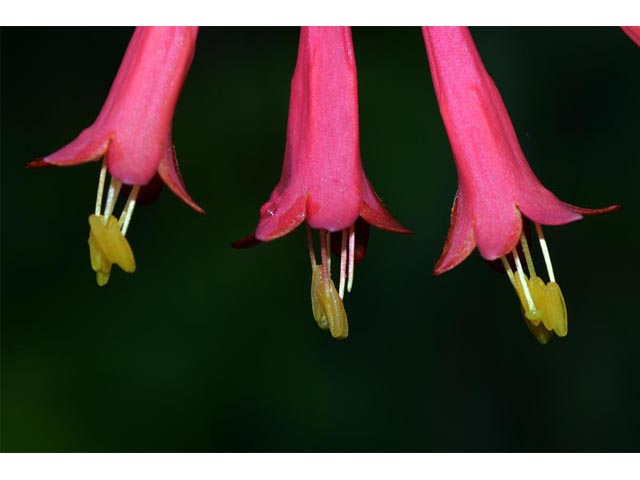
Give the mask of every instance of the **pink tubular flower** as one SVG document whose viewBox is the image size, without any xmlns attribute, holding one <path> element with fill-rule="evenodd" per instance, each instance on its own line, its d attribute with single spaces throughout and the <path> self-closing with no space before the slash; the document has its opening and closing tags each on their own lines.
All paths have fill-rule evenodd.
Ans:
<svg viewBox="0 0 640 480">
<path fill-rule="evenodd" d="M 292 80 L 286 144 L 282 175 L 269 200 L 261 208 L 259 222 L 253 238 L 259 241 L 269 241 L 288 234 L 306 220 L 308 227 L 320 230 L 322 264 L 316 266 L 310 231 L 309 244 L 313 273 L 312 300 L 315 319 L 322 328 L 329 328 L 334 337 L 343 338 L 347 336 L 346 315 L 341 301 L 347 277 L 349 292 L 352 284 L 355 249 L 355 224 L 359 217 L 378 228 L 401 233 L 409 232 L 389 214 L 365 176 L 360 157 L 357 82 L 357 74 L 350 27 L 301 27 L 297 64 Z M 340 254 L 341 260 L 339 293 L 337 293 L 330 276 L 331 232 L 342 232 Z M 235 247 L 247 246 L 252 240 L 236 242 Z"/>
<path fill-rule="evenodd" d="M 620 27 L 627 35 L 630 39 L 636 43 L 636 45 L 640 46 L 640 27 L 636 26 L 623 26 L 621 27 Z"/>
<path fill-rule="evenodd" d="M 462 263 L 477 245 L 480 254 L 487 260 L 501 260 L 520 299 L 527 324 L 538 339 L 545 344 L 553 330 L 561 337 L 567 334 L 566 311 L 560 290 L 555 280 L 547 248 L 540 225 L 561 225 L 580 219 L 583 214 L 598 214 L 613 210 L 616 206 L 596 210 L 580 208 L 561 201 L 540 183 L 524 157 L 508 114 L 499 92 L 485 69 L 468 29 L 464 27 L 423 27 L 423 34 L 435 91 L 446 130 L 452 147 L 459 180 L 458 189 L 452 210 L 450 228 L 443 252 L 434 269 L 436 276 Z M 537 276 L 522 227 L 522 215 L 535 222 L 550 280 L 547 285 Z M 525 276 L 516 247 L 521 243 L 529 274 Z M 517 271 L 515 275 L 506 255 L 512 254 Z"/>
<path fill-rule="evenodd" d="M 135 270 L 135 260 L 125 236 L 140 188 L 150 183 L 157 174 L 176 195 L 197 211 L 204 212 L 190 197 L 181 178 L 172 142 L 172 122 L 176 104 L 194 54 L 198 27 L 137 27 L 133 35 L 103 108 L 94 123 L 69 144 L 52 154 L 30 163 L 30 168 L 50 165 L 71 166 L 104 158 L 100 175 L 95 214 L 90 216 L 91 235 L 89 239 L 92 267 L 96 272 L 98 284 L 103 285 L 108 282 L 111 266 L 114 262 L 129 273 Z M 122 184 L 132 186 L 120 220 L 116 220 L 112 214 Z M 103 213 L 101 207 L 107 168 L 112 177 Z"/>
</svg>

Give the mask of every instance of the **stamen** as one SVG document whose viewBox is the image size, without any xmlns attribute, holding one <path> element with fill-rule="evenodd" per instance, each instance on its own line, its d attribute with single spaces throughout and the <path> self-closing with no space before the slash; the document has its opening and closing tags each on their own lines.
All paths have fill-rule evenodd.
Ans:
<svg viewBox="0 0 640 480">
<path fill-rule="evenodd" d="M 503 266 L 512 285 L 517 290 L 515 279 L 512 269 L 506 257 L 507 256 L 504 256 L 500 258 L 502 262 Z"/>
<path fill-rule="evenodd" d="M 530 277 L 537 277 L 535 270 L 534 264 L 532 258 L 528 244 L 525 234 L 523 233 L 521 236 L 521 243 L 526 262 Z"/>
<path fill-rule="evenodd" d="M 140 187 L 139 185 L 134 185 L 128 197 L 124 207 L 123 211 L 119 220 L 119 224 L 121 227 L 122 236 L 126 235 L 135 206 L 137 197 Z"/>
<path fill-rule="evenodd" d="M 101 213 L 102 199 L 104 190 L 104 186 L 106 178 L 107 167 L 105 162 L 103 161 L 100 172 L 99 177 L 98 187 L 96 199 L 95 214 L 98 217 Z"/>
<path fill-rule="evenodd" d="M 525 275 L 523 269 L 519 256 L 515 248 L 512 252 L 516 266 L 520 282 L 528 308 L 526 314 L 537 312 L 530 291 L 528 287 L 528 283 Z"/>
<path fill-rule="evenodd" d="M 567 335 L 568 329 L 567 308 L 561 290 L 558 284 L 554 282 L 549 282 L 546 286 L 544 292 L 544 324 L 547 329 L 555 331 L 559 337 L 563 337 Z"/>
<path fill-rule="evenodd" d="M 330 267 L 328 264 L 329 262 L 330 252 L 328 249 L 328 238 L 330 238 L 330 233 L 324 230 L 320 230 L 321 256 L 321 262 L 322 274 L 323 280 L 325 284 L 325 290 L 329 291 L 330 273 Z"/>
<path fill-rule="evenodd" d="M 314 318 L 320 328 L 325 330 L 329 328 L 329 325 L 324 306 L 322 302 L 323 298 L 322 293 L 324 284 L 322 272 L 322 268 L 315 264 L 312 268 L 311 297 L 312 309 Z"/>
<path fill-rule="evenodd" d="M 339 296 L 334 284 L 331 279 L 323 278 L 324 273 L 321 266 L 316 266 L 313 270 L 311 291 L 312 307 L 314 317 L 318 325 L 322 329 L 328 329 L 333 337 L 338 339 L 342 339 L 348 337 L 348 322 L 346 312 L 342 301 Z"/>
<path fill-rule="evenodd" d="M 113 178 L 112 177 L 110 184 L 107 196 L 107 200 L 103 217 L 103 223 L 106 225 L 109 219 L 113 212 L 114 206 L 122 184 L 122 182 Z"/>
<path fill-rule="evenodd" d="M 326 263 L 329 276 L 331 275 L 331 232 L 327 231 L 325 231 L 326 237 L 326 249 L 328 253 L 327 256 Z M 323 263 L 325 263 L 324 261 L 323 259 Z"/>
<path fill-rule="evenodd" d="M 348 254 L 347 247 L 347 238 L 348 232 L 346 229 L 341 232 L 341 244 L 340 267 L 339 295 L 342 300 L 344 297 L 344 293 L 346 277 L 347 259 Z"/>
<path fill-rule="evenodd" d="M 349 227 L 349 231 L 348 262 L 348 274 L 347 291 L 351 292 L 353 284 L 354 278 L 355 256 L 355 224 Z"/>
<path fill-rule="evenodd" d="M 312 269 L 313 271 L 316 264 L 316 260 L 313 242 L 313 239 L 311 229 L 307 222 L 305 223 L 307 238 L 309 255 Z"/>
<path fill-rule="evenodd" d="M 546 266 L 550 282 L 555 282 L 555 278 L 551 261 L 549 251 L 547 245 L 541 226 L 537 223 L 535 223 L 536 231 L 538 235 Z"/>
</svg>

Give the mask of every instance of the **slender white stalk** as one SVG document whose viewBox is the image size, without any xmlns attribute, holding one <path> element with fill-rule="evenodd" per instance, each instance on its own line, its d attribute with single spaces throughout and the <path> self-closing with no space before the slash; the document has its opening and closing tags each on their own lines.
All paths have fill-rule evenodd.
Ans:
<svg viewBox="0 0 640 480">
<path fill-rule="evenodd" d="M 322 263 L 321 265 L 325 287 L 327 291 L 329 290 L 330 276 L 330 270 L 328 267 L 329 259 L 331 254 L 328 248 L 331 245 L 328 245 L 328 238 L 330 238 L 330 233 L 325 230 L 320 230 L 321 255 L 321 259 Z"/>
<path fill-rule="evenodd" d="M 348 255 L 347 244 L 347 238 L 348 232 L 346 229 L 341 232 L 341 243 L 340 266 L 339 296 L 342 300 L 344 297 L 344 293 L 346 280 L 347 260 Z"/>
<path fill-rule="evenodd" d="M 313 242 L 313 239 L 311 230 L 310 226 L 306 223 L 305 223 L 307 238 L 309 255 L 312 269 L 316 266 L 316 260 Z"/>
<path fill-rule="evenodd" d="M 527 266 L 529 272 L 529 276 L 532 277 L 537 276 L 536 273 L 535 268 L 525 234 L 523 233 L 521 236 L 521 243 Z"/>
<path fill-rule="evenodd" d="M 127 232 L 132 216 L 136 203 L 137 196 L 140 188 L 140 186 L 137 185 L 133 186 L 126 203 L 120 220 L 121 230 L 124 237 Z"/>
<path fill-rule="evenodd" d="M 330 277 L 331 273 L 331 232 L 327 231 L 325 231 L 326 239 L 326 252 L 327 250 L 326 264 L 329 275 Z M 325 263 L 324 261 L 323 259 L 323 263 Z"/>
<path fill-rule="evenodd" d="M 504 256 L 500 258 L 502 262 L 504 268 L 511 283 L 514 288 L 516 288 L 516 286 L 514 274 L 510 265 L 506 257 L 507 256 Z"/>
<path fill-rule="evenodd" d="M 112 178 L 109 188 L 107 196 L 107 200 L 104 213 L 103 219 L 103 223 L 106 224 L 113 212 L 114 206 L 122 184 L 120 181 Z"/>
<path fill-rule="evenodd" d="M 555 282 L 555 277 L 552 265 L 548 248 L 541 226 L 536 222 L 535 225 L 542 251 L 550 282 Z"/>
<path fill-rule="evenodd" d="M 527 282 L 520 259 L 516 249 L 514 249 L 512 253 L 515 261 L 518 274 L 519 278 L 529 311 L 536 310 Z"/>
<path fill-rule="evenodd" d="M 106 178 L 106 174 L 107 170 L 106 164 L 103 160 L 99 176 L 98 188 L 96 198 L 95 215 L 97 216 L 101 215 L 102 199 L 104 191 L 104 186 Z"/>
<path fill-rule="evenodd" d="M 351 292 L 354 280 L 355 254 L 355 225 L 351 225 L 349 228 L 349 232 L 348 261 L 348 275 L 347 290 L 349 293 Z"/>
</svg>

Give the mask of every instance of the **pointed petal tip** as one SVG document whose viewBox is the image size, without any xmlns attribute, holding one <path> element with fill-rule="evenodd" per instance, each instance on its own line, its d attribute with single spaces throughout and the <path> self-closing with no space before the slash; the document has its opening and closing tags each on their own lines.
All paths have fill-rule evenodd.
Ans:
<svg viewBox="0 0 640 480">
<path fill-rule="evenodd" d="M 195 211 L 201 214 L 206 214 L 206 211 L 192 200 L 190 201 L 192 202 L 188 202 L 188 205 L 192 207 Z"/>
<path fill-rule="evenodd" d="M 360 217 L 368 223 L 380 229 L 395 233 L 406 234 L 413 234 L 413 232 L 405 227 L 393 217 L 385 207 L 380 203 L 377 205 L 372 206 L 363 200 L 360 213 Z"/>
<path fill-rule="evenodd" d="M 406 228 L 398 221 L 392 215 L 378 196 L 368 180 L 365 178 L 363 182 L 363 193 L 362 202 L 359 215 L 363 219 L 370 224 L 378 228 L 396 233 L 405 234 L 410 234 L 414 232 Z"/>
<path fill-rule="evenodd" d="M 436 276 L 440 275 L 454 268 L 463 262 L 477 246 L 470 213 L 467 210 L 463 195 L 460 190 L 457 190 L 451 210 L 449 228 L 442 252 L 433 270 L 433 274 Z"/>
<path fill-rule="evenodd" d="M 192 208 L 199 213 L 204 214 L 205 210 L 201 207 L 192 199 L 187 190 L 180 172 L 175 152 L 175 148 L 171 147 L 167 148 L 166 153 L 160 161 L 157 172 L 161 179 L 169 188 L 172 192 Z"/>
<path fill-rule="evenodd" d="M 435 266 L 434 265 L 433 272 L 432 272 L 434 276 L 438 276 L 442 274 L 455 267 L 455 265 L 451 266 L 445 265 L 443 265 L 442 259 L 439 259 Z"/>
<path fill-rule="evenodd" d="M 395 233 L 406 235 L 413 235 L 414 233 L 413 231 L 406 228 L 399 223 L 393 224 L 386 223 L 384 224 L 374 223 L 370 223 L 374 226 L 380 229 Z"/>
<path fill-rule="evenodd" d="M 621 208 L 621 205 L 611 205 L 606 207 L 593 209 L 580 207 L 569 204 L 565 204 L 573 211 L 581 215 L 599 215 L 615 211 Z"/>
<path fill-rule="evenodd" d="M 468 255 L 462 257 L 452 258 L 449 256 L 449 252 L 445 251 L 438 260 L 435 265 L 433 269 L 433 275 L 438 276 L 456 267 L 466 259 Z"/>
<path fill-rule="evenodd" d="M 35 168 L 50 167 L 54 166 L 54 165 L 45 161 L 44 157 L 42 157 L 34 160 L 29 163 L 24 167 L 28 169 Z"/>
<path fill-rule="evenodd" d="M 169 185 L 169 187 L 173 192 L 175 194 L 184 202 L 195 211 L 200 214 L 206 214 L 206 211 L 195 202 L 188 194 L 181 192 L 180 193 L 175 190 Z"/>
<path fill-rule="evenodd" d="M 391 232 L 406 235 L 413 235 L 414 233 L 412 230 L 408 229 L 398 222 L 397 221 L 392 225 L 388 224 L 383 227 L 377 227 Z"/>
<path fill-rule="evenodd" d="M 250 248 L 259 244 L 263 242 L 255 237 L 255 232 L 245 237 L 235 241 L 231 243 L 232 248 L 239 249 L 243 249 Z"/>
</svg>

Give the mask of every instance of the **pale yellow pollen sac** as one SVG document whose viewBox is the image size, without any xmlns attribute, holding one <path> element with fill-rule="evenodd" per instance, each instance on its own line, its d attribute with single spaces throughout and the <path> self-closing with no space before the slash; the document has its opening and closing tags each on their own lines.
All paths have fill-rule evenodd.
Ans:
<svg viewBox="0 0 640 480">
<path fill-rule="evenodd" d="M 134 208 L 139 186 L 133 187 L 124 207 L 122 214 L 119 220 L 112 215 L 121 185 L 119 181 L 112 179 L 109 187 L 105 209 L 102 211 L 102 199 L 106 174 L 106 165 L 103 164 L 100 175 L 95 213 L 89 216 L 90 234 L 88 239 L 91 267 L 95 271 L 97 284 L 102 287 L 107 284 L 110 276 L 112 265 L 117 264 L 124 272 L 133 273 L 136 268 L 133 252 L 125 236 Z"/>
<path fill-rule="evenodd" d="M 330 247 L 330 232 L 321 229 L 320 233 L 321 255 L 322 263 L 317 264 L 313 245 L 313 240 L 310 227 L 307 226 L 307 233 L 312 271 L 311 292 L 312 309 L 315 321 L 321 329 L 328 330 L 334 338 L 341 339 L 347 338 L 349 329 L 346 311 L 342 299 L 348 283 L 349 274 L 353 275 L 353 267 L 349 267 L 349 263 L 353 254 L 353 248 L 349 248 L 347 239 L 348 231 L 342 231 L 340 271 L 340 286 L 338 290 L 331 278 Z"/>
<path fill-rule="evenodd" d="M 337 339 L 345 339 L 348 335 L 348 322 L 346 312 L 343 303 L 333 282 L 330 278 L 327 280 L 324 276 L 322 265 L 317 265 L 313 268 L 311 292 L 312 308 L 315 320 L 321 329 L 328 329 L 333 337 Z"/>
<path fill-rule="evenodd" d="M 111 270 L 112 263 L 106 257 L 102 249 L 97 242 L 93 233 L 90 233 L 88 241 L 90 253 L 91 264 L 92 268 L 96 273 L 96 281 L 99 286 L 104 286 L 108 282 Z"/>
<path fill-rule="evenodd" d="M 566 306 L 563 295 L 559 286 L 556 282 L 550 282 L 545 286 L 544 297 L 544 312 L 545 328 L 552 330 L 560 337 L 566 336 L 568 332 L 568 319 Z"/>
<path fill-rule="evenodd" d="M 539 343 L 543 344 L 547 344 L 552 336 L 553 336 L 553 332 L 549 331 L 541 324 L 535 325 L 529 320 L 524 316 L 525 324 L 529 330 Z"/>
<path fill-rule="evenodd" d="M 519 276 L 515 276 L 515 289 L 521 304 L 521 310 L 524 317 L 534 325 L 539 325 L 543 317 L 543 312 L 541 308 L 544 297 L 544 282 L 538 277 L 534 277 L 530 279 L 525 275 L 524 277 L 534 306 L 537 307 L 533 310 L 529 310 L 528 305 Z M 540 281 L 542 284 L 540 287 Z"/>
<path fill-rule="evenodd" d="M 542 344 L 546 344 L 554 333 L 561 337 L 566 336 L 568 331 L 567 312 L 564 298 L 558 284 L 556 283 L 548 249 L 540 225 L 535 224 L 540 241 L 542 251 L 550 280 L 547 284 L 536 274 L 531 253 L 524 233 L 521 238 L 522 250 L 524 254 L 529 276 L 525 273 L 517 251 L 513 250 L 512 254 L 516 267 L 516 272 L 513 271 L 506 257 L 501 258 L 503 265 L 520 301 L 522 314 L 528 328 L 537 340 Z"/>
</svg>

